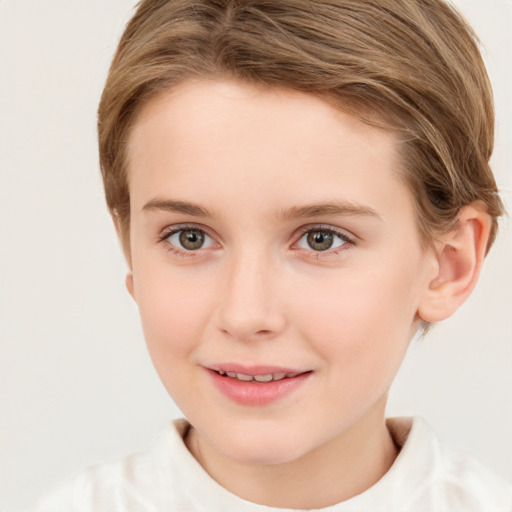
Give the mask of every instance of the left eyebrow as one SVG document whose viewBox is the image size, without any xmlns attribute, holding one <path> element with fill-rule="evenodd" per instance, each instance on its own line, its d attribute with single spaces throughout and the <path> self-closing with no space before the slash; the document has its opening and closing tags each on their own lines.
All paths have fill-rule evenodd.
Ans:
<svg viewBox="0 0 512 512">
<path fill-rule="evenodd" d="M 160 210 L 177 213 L 181 213 L 194 216 L 202 217 L 206 217 L 210 216 L 210 213 L 202 207 L 196 204 L 190 202 L 156 198 L 147 202 L 142 209 L 143 211 Z"/>
<path fill-rule="evenodd" d="M 285 220 L 289 220 L 299 218 L 309 218 L 328 215 L 333 216 L 367 216 L 376 218 L 382 221 L 382 217 L 377 211 L 372 208 L 367 206 L 343 201 L 345 202 L 330 202 L 301 206 L 299 207 L 295 206 L 279 212 L 278 218 Z"/>
</svg>

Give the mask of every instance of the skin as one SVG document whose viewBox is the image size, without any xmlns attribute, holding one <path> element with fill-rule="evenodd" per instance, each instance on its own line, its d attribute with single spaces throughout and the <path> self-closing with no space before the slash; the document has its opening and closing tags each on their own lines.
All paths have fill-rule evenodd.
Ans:
<svg viewBox="0 0 512 512">
<path fill-rule="evenodd" d="M 421 308 L 425 308 L 427 320 L 436 320 L 443 313 L 425 305 L 432 303 L 433 290 L 446 283 L 439 268 L 443 250 L 423 249 L 417 229 L 412 195 L 402 180 L 394 135 L 369 126 L 327 105 L 315 96 L 284 89 L 272 89 L 225 81 L 201 81 L 185 83 L 144 105 L 129 140 L 128 171 L 131 200 L 130 269 L 126 283 L 139 308 L 149 352 L 163 384 L 193 426 L 186 445 L 207 472 L 226 489 L 250 501 L 276 507 L 319 508 L 346 500 L 375 484 L 390 467 L 398 453 L 385 426 L 384 414 L 388 390 L 421 320 Z M 312 372 L 300 387 L 278 401 L 259 407 L 236 404 L 213 387 L 208 367 L 221 361 L 250 365 L 278 365 Z M 327 229 L 335 230 L 350 241 L 333 236 L 335 248 L 323 251 L 312 249 L 303 233 Z M 168 237 L 172 229 L 201 229 L 206 233 L 204 246 L 189 251 L 180 246 L 179 233 Z M 296 216 L 297 208 L 326 203 L 345 206 L 340 210 L 309 211 L 309 216 Z M 164 201 L 188 202 L 203 210 L 172 211 Z"/>
</svg>

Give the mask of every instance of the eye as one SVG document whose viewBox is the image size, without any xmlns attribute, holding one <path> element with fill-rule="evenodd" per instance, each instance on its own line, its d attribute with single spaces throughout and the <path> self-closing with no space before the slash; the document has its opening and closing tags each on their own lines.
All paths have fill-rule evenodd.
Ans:
<svg viewBox="0 0 512 512">
<path fill-rule="evenodd" d="M 328 251 L 329 250 L 338 248 L 351 241 L 345 235 L 329 229 L 323 228 L 316 228 L 310 230 L 303 234 L 297 244 L 302 249 L 309 249 L 318 252 Z"/>
<path fill-rule="evenodd" d="M 166 235 L 165 240 L 178 249 L 189 251 L 196 251 L 196 250 L 208 248 L 214 245 L 214 241 L 202 230 L 195 228 L 181 228 L 183 229 L 176 230 Z"/>
</svg>

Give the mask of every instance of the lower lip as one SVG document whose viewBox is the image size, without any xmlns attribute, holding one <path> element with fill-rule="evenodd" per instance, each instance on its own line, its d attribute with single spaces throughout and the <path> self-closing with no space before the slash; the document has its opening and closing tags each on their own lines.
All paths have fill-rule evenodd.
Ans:
<svg viewBox="0 0 512 512">
<path fill-rule="evenodd" d="M 311 372 L 304 373 L 294 377 L 266 383 L 261 383 L 253 381 L 248 382 L 220 375 L 216 371 L 208 370 L 217 389 L 223 394 L 237 404 L 251 406 L 261 406 L 269 404 L 283 398 L 291 393 L 301 386 L 310 376 Z"/>
</svg>

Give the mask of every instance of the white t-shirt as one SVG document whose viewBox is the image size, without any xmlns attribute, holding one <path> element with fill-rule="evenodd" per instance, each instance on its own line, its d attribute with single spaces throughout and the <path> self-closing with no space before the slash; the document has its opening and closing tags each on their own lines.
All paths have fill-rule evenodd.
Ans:
<svg viewBox="0 0 512 512">
<path fill-rule="evenodd" d="M 178 420 L 168 426 L 148 449 L 115 462 L 89 467 L 75 479 L 41 500 L 26 512 L 268 512 L 275 509 L 246 501 L 228 491 L 212 479 L 189 452 L 183 441 L 190 424 L 184 420 Z M 339 504 L 321 509 L 328 512 L 512 512 L 512 488 L 473 457 L 465 452 L 442 446 L 429 426 L 420 418 L 393 418 L 386 421 L 392 437 L 401 450 L 390 470 L 374 485 L 361 494 Z M 291 509 L 276 509 L 281 512 Z"/>
</svg>

